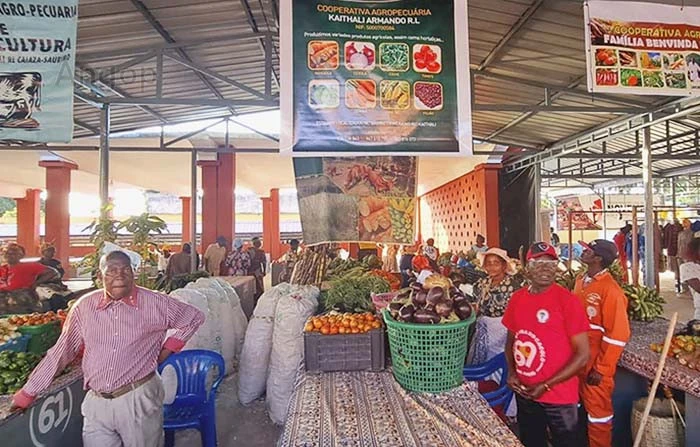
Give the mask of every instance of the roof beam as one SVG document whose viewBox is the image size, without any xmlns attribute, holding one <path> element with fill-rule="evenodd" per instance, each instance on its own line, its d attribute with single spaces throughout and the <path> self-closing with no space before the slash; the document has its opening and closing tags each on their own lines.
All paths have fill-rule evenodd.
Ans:
<svg viewBox="0 0 700 447">
<path fill-rule="evenodd" d="M 259 28 L 253 14 L 248 0 L 240 0 L 241 5 L 246 15 L 249 24 L 254 32 L 259 32 Z M 267 39 L 260 38 L 256 40 L 262 52 L 263 57 L 270 57 L 274 48 L 274 45 L 269 45 L 272 43 L 271 39 L 267 40 Z M 270 66 L 272 78 L 279 90 L 280 82 L 277 74 L 271 66 Z M 277 56 L 279 60 L 279 55 L 277 55 Z"/>
<path fill-rule="evenodd" d="M 106 104 L 128 105 L 141 106 L 155 105 L 165 106 L 170 105 L 216 107 L 228 109 L 239 106 L 262 107 L 279 107 L 279 100 L 275 98 L 266 100 L 258 99 L 239 99 L 235 100 L 229 99 L 182 98 L 163 98 L 141 97 L 107 97 L 103 98 L 95 98 L 96 101 Z"/>
<path fill-rule="evenodd" d="M 157 33 L 168 43 L 175 43 L 175 40 L 163 26 L 155 17 L 151 11 L 139 0 L 131 0 L 132 5 L 136 8 Z M 213 83 L 200 72 L 195 71 L 195 73 L 202 83 L 219 99 L 224 99 L 223 95 L 222 95 Z M 193 61 L 181 47 L 174 50 L 185 60 L 189 62 Z M 237 114 L 236 110 L 232 108 L 231 109 L 232 114 Z M 162 72 L 158 74 L 162 76 Z"/>
<path fill-rule="evenodd" d="M 478 67 L 477 71 L 483 71 L 497 58 L 505 47 L 506 47 L 513 37 L 517 35 L 543 4 L 545 0 L 535 0 L 518 19 L 514 25 L 510 29 L 501 39 L 497 44 L 487 55 Z"/>
<path fill-rule="evenodd" d="M 564 106 L 538 105 L 516 104 L 473 104 L 473 111 L 498 112 L 510 112 L 535 113 L 570 113 L 583 114 L 587 113 L 600 114 L 631 114 L 644 112 L 644 109 L 625 107 L 598 107 L 594 106 L 590 107 Z"/>
</svg>

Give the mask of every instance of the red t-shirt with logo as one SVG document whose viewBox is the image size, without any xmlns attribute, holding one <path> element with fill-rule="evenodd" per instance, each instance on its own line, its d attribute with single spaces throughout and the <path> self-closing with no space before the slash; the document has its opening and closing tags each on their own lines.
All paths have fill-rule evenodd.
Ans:
<svg viewBox="0 0 700 447">
<path fill-rule="evenodd" d="M 4 265 L 0 266 L 0 291 L 11 291 L 20 289 L 29 288 L 33 285 L 38 276 L 45 271 L 46 267 L 38 262 L 28 262 L 26 263 L 19 263 L 11 266 L 9 265 Z"/>
<path fill-rule="evenodd" d="M 548 380 L 564 367 L 571 359 L 574 353 L 570 337 L 588 332 L 589 326 L 588 320 L 580 300 L 567 290 L 556 284 L 539 294 L 532 294 L 527 287 L 513 293 L 502 320 L 505 327 L 515 335 L 513 349 L 516 371 L 521 383 L 526 386 L 534 385 Z M 579 403 L 579 388 L 578 377 L 574 376 L 568 380 L 552 387 L 550 391 L 544 393 L 537 401 L 542 403 L 568 405 Z"/>
</svg>

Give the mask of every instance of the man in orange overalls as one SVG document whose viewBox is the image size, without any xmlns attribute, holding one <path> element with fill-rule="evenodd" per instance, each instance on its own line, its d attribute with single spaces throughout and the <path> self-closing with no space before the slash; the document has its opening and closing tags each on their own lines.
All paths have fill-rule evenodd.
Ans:
<svg viewBox="0 0 700 447">
<path fill-rule="evenodd" d="M 612 443 L 612 428 L 613 414 L 612 395 L 614 388 L 614 378 L 618 361 L 631 335 L 627 313 L 627 299 L 623 291 L 607 269 L 617 258 L 618 254 L 615 244 L 606 240 L 596 240 L 588 244 L 579 242 L 585 248 L 580 260 L 588 267 L 587 273 L 581 275 L 577 278 L 574 293 L 582 302 L 589 319 L 590 328 L 588 334 L 590 346 L 590 360 L 580 379 L 580 391 L 583 404 L 588 414 L 588 434 L 590 447 L 610 447 Z"/>
</svg>

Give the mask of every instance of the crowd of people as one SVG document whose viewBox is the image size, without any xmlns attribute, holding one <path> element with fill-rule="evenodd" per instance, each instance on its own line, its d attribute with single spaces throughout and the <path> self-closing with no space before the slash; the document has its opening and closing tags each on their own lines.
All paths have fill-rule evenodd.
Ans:
<svg viewBox="0 0 700 447">
<path fill-rule="evenodd" d="M 630 336 L 626 296 L 608 269 L 619 256 L 615 243 L 603 239 L 582 244 L 581 262 L 586 265 L 586 272 L 578 277 L 573 293 L 556 284 L 559 258 L 556 248 L 546 242 L 535 243 L 528 249 L 525 267 L 519 272 L 505 250 L 495 247 L 487 248 L 484 240 L 479 240 L 478 263 L 487 275 L 473 286 L 472 299 L 477 318 L 467 359 L 469 365 L 481 364 L 504 354 L 508 365 L 508 384 L 515 392 L 515 399 L 508 407 L 506 416 L 517 416 L 521 440 L 526 447 L 555 446 L 581 446 L 602 447 L 611 445 L 613 416 L 612 397 L 617 363 Z M 401 274 L 421 282 L 436 271 L 432 262 L 440 255 L 431 239 L 414 254 L 404 251 L 401 261 Z M 580 420 L 579 405 L 586 409 L 587 421 Z"/>
</svg>

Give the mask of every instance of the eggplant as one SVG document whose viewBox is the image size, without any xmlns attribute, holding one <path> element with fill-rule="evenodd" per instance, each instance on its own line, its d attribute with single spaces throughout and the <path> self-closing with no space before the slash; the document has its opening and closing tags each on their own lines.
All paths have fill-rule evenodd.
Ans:
<svg viewBox="0 0 700 447">
<path fill-rule="evenodd" d="M 409 298 L 412 290 L 411 288 L 405 288 L 400 290 L 399 290 L 397 294 L 395 299 L 399 300 L 403 300 Z"/>
<path fill-rule="evenodd" d="M 423 289 L 422 285 L 415 281 L 411 283 L 410 282 L 409 287 L 412 289 L 417 292 L 420 291 L 424 290 Z"/>
<path fill-rule="evenodd" d="M 401 321 L 407 322 L 411 322 L 413 321 L 413 317 L 416 310 L 414 306 L 410 304 L 409 304 L 402 306 L 398 313 L 399 319 Z"/>
<path fill-rule="evenodd" d="M 403 303 L 395 301 L 393 301 L 389 303 L 388 308 L 390 312 L 390 313 L 394 314 L 394 312 L 399 312 L 399 311 L 403 305 Z"/>
<path fill-rule="evenodd" d="M 458 295 L 461 293 L 459 289 L 455 286 L 452 286 L 449 291 L 451 297 L 452 296 Z"/>
<path fill-rule="evenodd" d="M 435 305 L 435 312 L 441 317 L 447 318 L 451 314 L 453 310 L 452 303 L 445 300 L 439 302 L 439 303 Z"/>
<path fill-rule="evenodd" d="M 463 302 L 456 306 L 455 307 L 455 311 L 459 318 L 462 320 L 468 319 L 471 315 L 473 311 L 472 306 L 467 302 Z"/>
<path fill-rule="evenodd" d="M 422 307 L 426 305 L 427 297 L 427 292 L 420 290 L 415 293 L 412 300 L 414 304 L 418 307 Z"/>
<path fill-rule="evenodd" d="M 419 309 L 414 312 L 413 318 L 413 322 L 421 324 L 436 324 L 440 322 L 441 318 L 439 315 L 434 312 L 424 309 Z"/>
<path fill-rule="evenodd" d="M 430 289 L 427 294 L 426 302 L 431 305 L 436 306 L 439 302 L 443 300 L 445 296 L 445 292 L 443 288 L 436 286 Z"/>
</svg>

